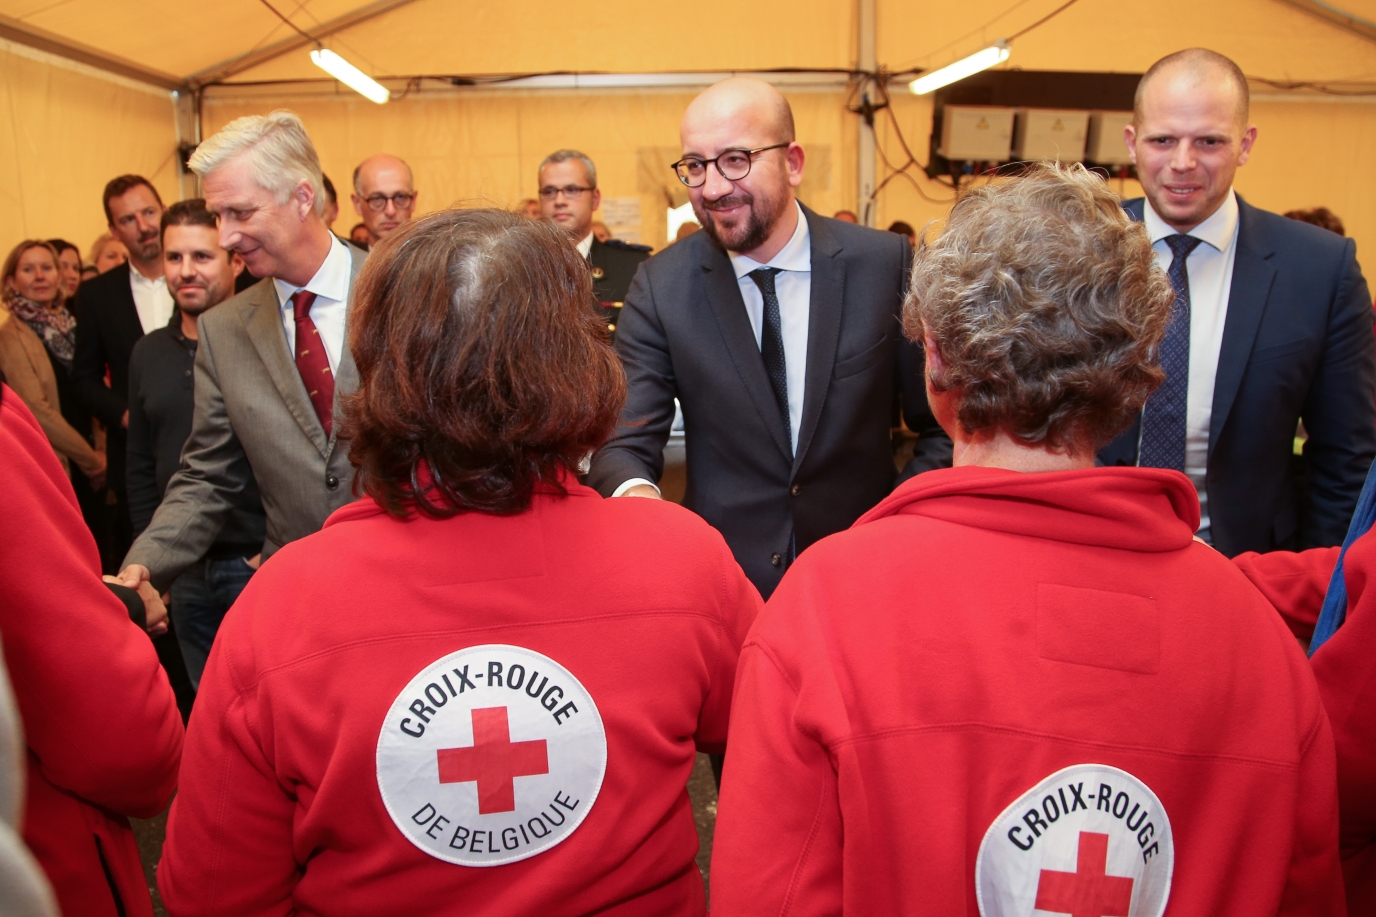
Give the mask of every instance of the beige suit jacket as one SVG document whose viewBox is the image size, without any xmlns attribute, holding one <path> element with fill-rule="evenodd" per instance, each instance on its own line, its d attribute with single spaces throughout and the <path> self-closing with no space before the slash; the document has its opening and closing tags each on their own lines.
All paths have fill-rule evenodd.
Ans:
<svg viewBox="0 0 1376 917">
<path fill-rule="evenodd" d="M 285 544 L 318 531 L 331 512 L 352 501 L 353 469 L 348 460 L 348 442 L 339 440 L 341 399 L 358 388 L 358 374 L 346 341 L 336 373 L 332 433 L 328 438 L 311 404 L 289 348 L 273 281 L 268 277 L 200 317 L 195 370 L 195 411 L 191 434 L 183 450 L 181 469 L 173 476 L 149 526 L 134 543 L 123 562 L 148 567 L 155 587 L 164 591 L 180 572 L 201 558 L 213 544 L 251 475 L 257 480 L 266 514 L 266 538 L 262 552 L 264 561 Z M 352 314 L 353 285 L 367 255 L 351 247 L 352 265 L 348 311 Z"/>
<path fill-rule="evenodd" d="M 69 470 L 69 460 L 74 462 L 88 476 L 100 466 L 100 460 L 93 448 L 61 415 L 56 378 L 42 340 L 21 320 L 15 318 L 0 304 L 0 367 L 9 385 L 35 416 L 54 449 L 65 470 Z"/>
</svg>

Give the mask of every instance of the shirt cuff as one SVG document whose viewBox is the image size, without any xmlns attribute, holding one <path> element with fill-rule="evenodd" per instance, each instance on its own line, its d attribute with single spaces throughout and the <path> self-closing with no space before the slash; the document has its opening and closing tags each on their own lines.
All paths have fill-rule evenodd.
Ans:
<svg viewBox="0 0 1376 917">
<path fill-rule="evenodd" d="M 613 498 L 622 496 L 626 491 L 635 486 L 642 485 L 648 485 L 655 489 L 657 493 L 660 493 L 659 487 L 647 479 L 641 478 L 631 478 L 619 485 L 613 492 L 612 496 Z"/>
</svg>

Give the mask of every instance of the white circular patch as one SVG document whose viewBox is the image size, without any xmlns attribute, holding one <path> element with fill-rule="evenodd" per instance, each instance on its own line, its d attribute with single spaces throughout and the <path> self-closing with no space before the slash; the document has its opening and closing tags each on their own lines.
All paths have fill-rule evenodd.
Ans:
<svg viewBox="0 0 1376 917">
<path fill-rule="evenodd" d="M 1173 839 L 1168 815 L 1155 793 L 1131 773 L 1103 764 L 1080 764 L 1052 773 L 1005 809 L 987 830 L 979 850 L 975 870 L 977 900 L 982 917 L 1028 917 L 1035 914 L 1071 914 L 1075 917 L 1160 917 L 1166 907 L 1173 875 Z"/>
<path fill-rule="evenodd" d="M 395 824 L 412 843 L 433 857 L 464 866 L 493 866 L 518 861 L 550 849 L 569 837 L 587 816 L 601 788 L 608 756 L 604 725 L 592 697 L 572 673 L 545 655 L 517 646 L 494 644 L 471 647 L 441 658 L 412 678 L 391 706 L 380 733 L 377 750 L 377 778 L 383 801 Z"/>
</svg>

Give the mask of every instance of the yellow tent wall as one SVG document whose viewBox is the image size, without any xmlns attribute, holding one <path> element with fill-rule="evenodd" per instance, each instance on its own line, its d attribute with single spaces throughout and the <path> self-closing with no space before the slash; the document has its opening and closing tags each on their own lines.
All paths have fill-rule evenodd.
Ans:
<svg viewBox="0 0 1376 917">
<path fill-rule="evenodd" d="M 168 203 L 178 198 L 175 152 L 177 141 L 170 93 L 0 40 L 0 123 L 11 129 L 0 131 L 0 259 L 21 239 L 62 237 L 80 246 L 84 258 L 91 243 L 107 227 L 100 201 L 104 184 L 115 175 L 132 172 L 148 176 Z"/>
</svg>

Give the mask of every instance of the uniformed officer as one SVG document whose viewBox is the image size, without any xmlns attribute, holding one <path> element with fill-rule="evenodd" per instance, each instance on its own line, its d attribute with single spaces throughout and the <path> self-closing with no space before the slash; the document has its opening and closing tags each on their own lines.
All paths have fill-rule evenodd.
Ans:
<svg viewBox="0 0 1376 917">
<path fill-rule="evenodd" d="M 649 247 L 612 239 L 599 242 L 592 230 L 592 216 L 602 200 L 597 186 L 595 165 L 589 157 L 577 150 L 563 149 L 546 156 L 539 168 L 539 193 L 541 214 L 566 230 L 575 242 L 579 251 L 588 261 L 592 269 L 595 295 L 606 313 L 609 325 L 613 327 L 638 266 L 651 255 Z"/>
</svg>

